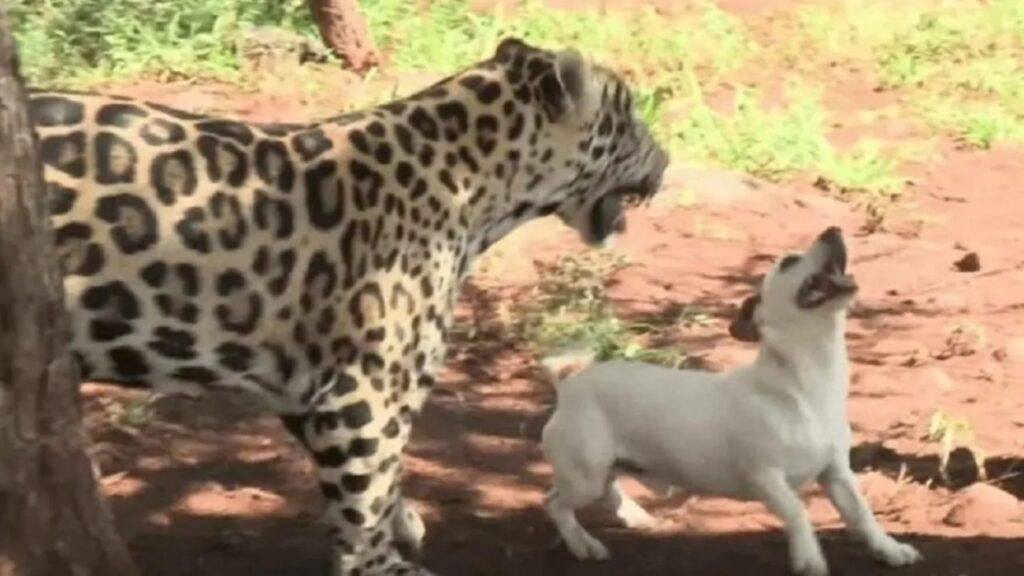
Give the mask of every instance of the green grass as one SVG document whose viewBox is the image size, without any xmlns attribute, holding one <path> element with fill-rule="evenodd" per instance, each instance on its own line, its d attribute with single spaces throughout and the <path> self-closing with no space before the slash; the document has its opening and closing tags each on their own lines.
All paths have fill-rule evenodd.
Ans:
<svg viewBox="0 0 1024 576">
<path fill-rule="evenodd" d="M 696 67 L 714 74 L 725 73 L 741 65 L 754 48 L 754 44 L 738 20 L 706 1 L 697 3 L 692 13 L 675 22 L 669 21 L 646 9 L 623 13 L 603 13 L 596 10 L 579 10 L 568 12 L 546 8 L 538 0 L 529 0 L 510 13 L 477 14 L 469 11 L 465 0 L 434 0 L 423 13 L 407 0 L 363 0 L 362 5 L 372 32 L 381 49 L 388 53 L 395 67 L 450 71 L 489 56 L 500 39 L 507 36 L 517 36 L 528 42 L 553 48 L 572 46 L 631 76 L 655 81 L 687 67 Z"/>
<path fill-rule="evenodd" d="M 934 8 L 923 12 L 907 27 L 897 31 L 877 52 L 883 81 L 890 86 L 909 89 L 918 99 L 917 112 L 933 125 L 953 134 L 969 146 L 987 148 L 998 142 L 1024 138 L 1024 3 L 1019 0 L 994 0 L 988 3 L 961 2 L 959 6 Z"/>
<path fill-rule="evenodd" d="M 783 181 L 797 174 L 807 174 L 820 183 L 820 187 L 844 198 L 868 204 L 891 201 L 903 191 L 904 180 L 898 176 L 899 158 L 898 153 L 870 140 L 860 141 L 849 150 L 838 150 L 828 138 L 829 113 L 821 106 L 819 93 L 795 83 L 788 91 L 784 101 L 775 106 L 766 106 L 755 87 L 736 86 L 731 108 L 724 110 L 709 106 L 700 95 L 683 108 L 684 112 L 674 116 L 665 101 L 653 96 L 650 103 L 641 99 L 643 115 L 648 116 L 674 150 L 689 159 L 712 163 L 773 181 Z M 702 94 L 698 87 L 691 93 Z"/>
<path fill-rule="evenodd" d="M 672 23 L 646 9 L 624 14 L 605 14 L 595 10 L 567 12 L 551 10 L 532 0 L 507 15 L 499 12 L 480 14 L 469 11 L 467 0 L 434 0 L 423 11 L 412 0 L 361 0 L 361 6 L 374 39 L 395 68 L 450 72 L 490 55 L 500 38 L 513 35 L 554 49 L 572 45 L 634 77 L 660 81 L 689 66 L 715 76 L 737 68 L 755 47 L 740 23 L 707 1 L 698 3 L 690 15 Z M 151 2 L 147 0 L 12 0 L 11 13 L 25 69 L 34 83 L 49 85 L 80 85 L 145 75 L 172 78 L 212 76 L 236 80 L 240 70 L 235 44 L 248 26 L 278 26 L 313 38 L 317 36 L 304 0 L 182 0 L 174 2 Z"/>
<path fill-rule="evenodd" d="M 691 158 L 710 161 L 757 176 L 775 180 L 799 171 L 812 168 L 823 155 L 829 145 L 824 133 L 824 113 L 815 94 L 798 88 L 791 91 L 787 103 L 775 109 L 766 109 L 757 89 L 741 86 L 736 88 L 731 110 L 724 111 L 716 110 L 699 99 L 690 106 L 687 114 L 671 124 L 673 128 L 669 136 L 671 145 Z"/>
<path fill-rule="evenodd" d="M 881 88 L 903 92 L 912 102 L 911 110 L 929 125 L 952 136 L 968 146 L 987 148 L 1001 141 L 1024 140 L 1024 3 L 1020 0 L 961 0 L 909 3 L 898 8 L 892 3 L 875 0 L 851 0 L 840 5 L 838 10 L 817 6 L 801 9 L 798 18 L 799 33 L 789 45 L 816 61 L 835 60 L 868 64 Z"/>
<path fill-rule="evenodd" d="M 598 360 L 625 359 L 653 362 L 671 366 L 682 366 L 687 360 L 687 356 L 679 350 L 649 346 L 649 339 L 668 327 L 627 321 L 617 316 L 606 294 L 606 285 L 612 275 L 629 264 L 625 259 L 606 252 L 589 252 L 581 256 L 565 256 L 550 264 L 538 263 L 541 281 L 536 288 L 536 294 L 529 304 L 517 310 L 516 325 L 517 332 L 544 353 L 569 347 L 584 346 L 594 352 Z M 684 321 L 681 314 L 679 322 Z"/>
<path fill-rule="evenodd" d="M 867 200 L 884 202 L 894 200 L 903 190 L 906 180 L 897 176 L 898 162 L 894 157 L 895 152 L 886 150 L 880 142 L 866 139 L 860 141 L 851 150 L 841 153 L 830 147 L 826 149 L 817 166 L 817 173 L 820 183 L 841 196 Z"/>
<path fill-rule="evenodd" d="M 148 423 L 154 419 L 154 405 L 162 396 L 148 392 L 142 395 L 116 399 L 101 399 L 101 404 L 107 421 L 112 427 L 124 430 L 139 430 L 145 428 Z"/>
<path fill-rule="evenodd" d="M 162 78 L 177 78 L 203 76 L 235 77 L 240 64 L 235 55 L 235 43 L 248 26 L 274 25 L 313 34 L 305 3 L 288 0 L 177 0 L 173 2 L 142 0 L 11 0 L 9 8 L 24 69 L 33 84 L 48 86 L 76 86 L 94 84 L 113 78 L 153 75 Z"/>
<path fill-rule="evenodd" d="M 787 57 L 793 64 L 793 78 L 811 78 L 840 61 L 864 69 L 865 80 L 906 96 L 900 110 L 966 146 L 987 148 L 1007 140 L 1024 140 L 1024 0 L 953 0 L 896 4 L 883 0 L 857 0 L 795 8 L 791 26 L 778 26 L 762 48 L 744 24 L 708 0 L 695 1 L 685 13 L 670 20 L 649 9 L 618 12 L 552 10 L 530 0 L 510 12 L 473 13 L 465 0 L 435 0 L 426 4 L 405 0 L 360 0 L 371 32 L 392 68 L 448 73 L 490 54 L 501 37 L 514 36 L 550 48 L 572 46 L 622 73 L 635 87 L 639 114 L 680 158 L 713 163 L 779 182 L 806 174 L 833 193 L 868 204 L 892 201 L 902 192 L 901 157 L 886 143 L 858 142 L 851 149 L 837 150 L 829 140 L 831 118 L 812 82 L 791 86 L 782 102 L 768 104 L 756 87 L 732 84 L 746 70 Z M 181 0 L 173 3 L 142 0 L 12 0 L 11 9 L 25 69 L 34 85 L 78 87 L 140 76 L 168 79 L 209 77 L 255 84 L 242 73 L 235 45 L 248 27 L 273 25 L 316 39 L 305 0 Z M 733 96 L 727 106 L 709 104 L 711 94 L 717 103 L 724 92 Z M 367 95 L 359 103 L 378 101 L 393 94 Z M 320 91 L 314 77 L 302 80 Z"/>
</svg>

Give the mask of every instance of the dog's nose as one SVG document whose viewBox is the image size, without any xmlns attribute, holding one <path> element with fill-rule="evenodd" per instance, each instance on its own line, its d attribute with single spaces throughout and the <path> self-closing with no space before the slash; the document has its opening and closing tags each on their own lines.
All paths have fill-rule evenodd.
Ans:
<svg viewBox="0 0 1024 576">
<path fill-rule="evenodd" d="M 820 240 L 827 242 L 842 241 L 842 230 L 837 226 L 830 226 L 823 231 L 819 236 Z"/>
<path fill-rule="evenodd" d="M 830 259 L 836 266 L 841 273 L 845 273 L 847 262 L 847 255 L 841 229 L 836 226 L 831 226 L 819 235 L 819 240 L 827 247 L 830 254 Z"/>
</svg>

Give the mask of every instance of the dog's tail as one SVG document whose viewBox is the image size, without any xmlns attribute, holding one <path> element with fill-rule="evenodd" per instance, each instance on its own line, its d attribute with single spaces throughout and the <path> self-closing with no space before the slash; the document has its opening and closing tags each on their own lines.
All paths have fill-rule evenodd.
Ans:
<svg viewBox="0 0 1024 576">
<path fill-rule="evenodd" d="M 595 361 L 596 353 L 588 347 L 575 347 L 564 349 L 554 354 L 543 357 L 540 361 L 540 367 L 544 378 L 550 385 L 555 386 L 564 379 L 585 369 Z"/>
</svg>

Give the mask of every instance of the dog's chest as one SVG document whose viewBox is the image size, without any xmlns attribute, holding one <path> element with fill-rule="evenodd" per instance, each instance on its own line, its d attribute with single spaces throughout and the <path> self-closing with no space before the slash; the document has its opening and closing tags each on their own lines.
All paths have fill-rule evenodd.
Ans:
<svg viewBox="0 0 1024 576">
<path fill-rule="evenodd" d="M 806 414 L 783 433 L 780 448 L 781 465 L 791 486 L 799 487 L 818 478 L 832 463 L 836 456 L 838 448 L 838 439 L 833 426 L 822 420 L 818 414 Z"/>
<path fill-rule="evenodd" d="M 786 454 L 786 460 L 784 466 L 785 474 L 789 484 L 795 488 L 798 488 L 817 479 L 828 467 L 832 461 L 835 450 L 833 446 L 827 443 L 818 442 L 813 444 L 806 444 Z"/>
</svg>

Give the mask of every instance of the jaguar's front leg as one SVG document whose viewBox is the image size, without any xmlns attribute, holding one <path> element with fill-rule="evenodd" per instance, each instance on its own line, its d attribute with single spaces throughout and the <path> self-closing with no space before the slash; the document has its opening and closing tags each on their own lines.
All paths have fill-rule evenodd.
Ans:
<svg viewBox="0 0 1024 576">
<path fill-rule="evenodd" d="M 401 544 L 417 547 L 418 543 L 405 540 L 422 538 L 422 523 L 412 510 L 403 504 L 400 490 L 401 454 L 408 440 L 412 413 L 387 400 L 386 392 L 367 385 L 355 387 L 356 391 L 339 389 L 319 399 L 308 414 L 284 417 L 285 425 L 301 439 L 316 463 L 318 479 L 325 502 L 325 514 L 334 548 L 333 576 L 372 576 L 429 575 L 429 571 L 402 558 L 397 547 Z"/>
</svg>

